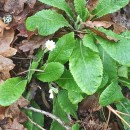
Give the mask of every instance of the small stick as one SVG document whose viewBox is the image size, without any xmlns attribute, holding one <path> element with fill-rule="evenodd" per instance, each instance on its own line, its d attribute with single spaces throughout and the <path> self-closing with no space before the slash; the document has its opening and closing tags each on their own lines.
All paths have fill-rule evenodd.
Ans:
<svg viewBox="0 0 130 130">
<path fill-rule="evenodd" d="M 67 130 L 71 130 L 71 128 L 69 126 L 65 125 L 65 124 L 61 119 L 50 113 L 45 111 L 41 110 L 31 107 L 24 107 L 25 109 L 32 110 L 32 111 L 40 113 L 49 117 L 53 119 L 54 120 L 55 120 L 60 124 Z"/>
<path fill-rule="evenodd" d="M 129 127 L 130 127 L 130 124 L 129 126 L 128 122 L 125 121 L 116 111 L 117 110 L 114 110 L 110 105 L 106 107 L 112 112 L 119 118 Z"/>
<path fill-rule="evenodd" d="M 44 70 L 34 69 L 29 69 L 31 70 L 27 70 L 17 74 L 18 75 L 20 75 L 26 73 L 30 71 L 42 72 L 43 74 Z"/>
<path fill-rule="evenodd" d="M 27 116 L 27 117 L 29 121 L 40 129 L 43 130 L 47 130 L 43 128 L 42 127 L 32 120 Z"/>
<path fill-rule="evenodd" d="M 130 116 L 130 114 L 124 113 L 117 110 L 114 110 L 118 113 L 126 116 Z"/>
</svg>

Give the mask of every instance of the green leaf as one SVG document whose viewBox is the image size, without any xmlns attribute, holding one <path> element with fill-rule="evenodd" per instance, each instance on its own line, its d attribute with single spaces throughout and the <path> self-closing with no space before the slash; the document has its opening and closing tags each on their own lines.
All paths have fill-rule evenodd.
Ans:
<svg viewBox="0 0 130 130">
<path fill-rule="evenodd" d="M 99 52 L 97 46 L 96 45 L 96 41 L 95 37 L 91 34 L 86 34 L 83 39 L 83 45 L 89 48 L 95 52 Z"/>
<path fill-rule="evenodd" d="M 103 77 L 100 87 L 99 85 L 99 89 L 104 88 L 102 87 L 106 87 L 104 86 L 108 83 L 109 77 L 108 75 L 104 70 Z"/>
<path fill-rule="evenodd" d="M 130 90 L 130 79 L 125 78 L 121 77 L 119 80 L 119 81 L 123 86 L 127 86 Z"/>
<path fill-rule="evenodd" d="M 87 8 L 86 7 L 86 0 L 74 0 L 74 3 L 75 9 L 77 13 L 83 21 L 86 21 L 89 16 L 89 12 Z"/>
<path fill-rule="evenodd" d="M 64 66 L 61 64 L 57 62 L 50 62 L 52 63 L 48 63 L 46 64 L 40 68 L 41 70 L 41 72 L 37 72 L 35 75 L 36 78 L 44 82 L 49 82 L 54 81 L 60 78 L 64 71 Z M 43 73 L 42 71 L 43 69 Z"/>
<path fill-rule="evenodd" d="M 128 78 L 128 67 L 124 66 L 120 66 L 118 69 L 118 76 L 121 77 Z"/>
<path fill-rule="evenodd" d="M 113 32 L 113 31 L 109 29 L 110 30 L 105 29 L 102 27 L 98 28 L 94 28 L 97 30 L 101 32 L 105 33 L 106 37 L 107 35 L 109 39 L 109 37 L 117 40 L 117 41 L 120 40 L 126 40 L 124 39 L 129 40 L 130 40 L 130 32 L 126 30 L 127 31 L 122 32 L 121 34 L 117 34 Z"/>
<path fill-rule="evenodd" d="M 68 91 L 68 97 L 71 103 L 73 104 L 77 104 L 83 100 L 83 98 L 82 94 L 74 91 Z"/>
<path fill-rule="evenodd" d="M 127 99 L 125 98 L 123 99 L 117 104 L 116 105 L 118 111 L 125 113 L 130 115 L 130 101 Z M 130 124 L 130 117 L 125 115 L 120 114 L 121 117 Z M 125 130 L 130 130 L 130 128 L 121 120 L 124 126 Z"/>
<path fill-rule="evenodd" d="M 44 115 L 40 113 L 34 112 L 32 110 L 32 120 L 42 127 L 43 127 L 44 121 Z M 34 108 L 40 109 L 40 107 L 35 103 L 37 102 L 31 101 L 31 106 L 36 107 Z M 37 126 L 33 125 L 33 129 L 31 130 L 42 130 L 37 127 Z M 29 128 L 29 130 L 30 130 L 30 129 Z"/>
<path fill-rule="evenodd" d="M 99 100 L 99 102 L 102 106 L 106 106 L 112 103 L 119 101 L 123 98 L 124 98 L 122 94 L 120 86 L 119 86 L 117 81 L 115 80 L 108 86 L 107 87 L 101 94 Z"/>
<path fill-rule="evenodd" d="M 27 83 L 27 80 L 24 80 L 18 77 L 14 78 L 11 78 L 0 84 L 0 105 L 4 106 L 8 106 L 13 103 L 20 98 L 20 97 L 24 91 Z"/>
<path fill-rule="evenodd" d="M 51 52 L 50 52 L 48 60 L 48 62 L 53 62 L 51 61 L 55 62 L 59 62 L 63 64 L 67 62 L 68 61 L 71 54 L 73 50 L 74 46 L 74 41 L 75 43 L 74 37 L 74 33 L 70 33 L 68 34 L 67 34 L 61 37 L 56 44 L 56 48 Z"/>
<path fill-rule="evenodd" d="M 117 79 L 118 75 L 117 74 L 117 63 L 106 53 L 100 45 L 98 46 L 99 48 L 99 50 L 101 57 L 103 65 L 104 73 L 106 73 L 107 74 L 109 78 L 109 82 L 111 82 L 111 80 L 116 79 Z"/>
<path fill-rule="evenodd" d="M 70 70 L 77 84 L 83 92 L 89 95 L 91 95 L 96 92 L 96 91 L 100 85 L 102 80 L 103 70 L 103 68 L 101 60 L 98 54 L 95 53 L 88 48 L 84 47 L 80 41 L 80 45 L 79 42 L 78 42 L 70 58 L 70 60 L 69 64 Z"/>
<path fill-rule="evenodd" d="M 35 126 L 28 120 L 24 123 L 24 127 L 25 127 L 29 130 L 33 130 L 33 126 Z M 32 111 L 25 110 L 21 110 L 31 119 L 32 119 Z"/>
<path fill-rule="evenodd" d="M 28 81 L 29 83 L 31 79 L 33 74 L 35 73 L 35 70 L 30 70 L 32 69 L 36 69 L 38 67 L 39 63 L 43 57 L 44 53 L 45 52 L 41 49 L 40 48 L 36 55 L 35 58 L 36 56 L 36 60 L 34 59 L 31 64 L 29 68 L 29 72 L 27 76 Z"/>
<path fill-rule="evenodd" d="M 98 36 L 96 36 L 97 39 L 100 44 L 103 48 L 112 58 L 118 62 L 123 65 L 130 66 L 130 52 L 129 47 L 130 49 L 130 44 L 129 42 L 130 40 L 126 39 L 122 39 L 117 42 L 115 42 L 109 41 Z"/>
<path fill-rule="evenodd" d="M 69 24 L 62 15 L 59 14 L 52 10 L 43 10 L 41 11 L 40 11 L 34 15 L 30 17 L 27 18 L 26 23 L 26 28 L 30 31 L 36 31 L 34 30 L 38 29 L 38 33 L 41 35 L 46 36 L 54 33 L 61 28 L 66 26 L 67 27 L 71 26 Z"/>
<path fill-rule="evenodd" d="M 44 122 L 44 116 L 40 113 L 38 113 L 33 111 L 29 111 L 25 109 L 23 110 L 22 110 L 28 117 L 42 127 Z M 39 130 L 41 129 L 36 126 L 37 125 L 32 124 L 28 119 L 24 124 L 25 127 L 29 130 Z M 34 108 L 40 109 L 40 107 L 33 101 L 31 101 L 31 106 L 36 107 Z"/>
<path fill-rule="evenodd" d="M 75 124 L 72 126 L 72 130 L 79 130 L 80 128 L 79 124 L 75 123 L 77 124 Z"/>
<path fill-rule="evenodd" d="M 59 0 L 61 1 L 55 0 L 38 0 L 41 2 L 49 5 L 57 8 L 62 10 L 66 12 L 67 14 L 71 19 L 72 21 L 73 19 L 73 14 L 71 8 L 69 6 L 65 1 L 66 0 Z"/>
<path fill-rule="evenodd" d="M 97 16 L 100 17 L 109 13 L 111 13 L 115 12 L 129 3 L 129 0 L 99 0 L 98 4 L 97 5 L 93 11 L 92 14 Z"/>
<path fill-rule="evenodd" d="M 77 114 L 76 113 L 78 106 L 74 104 L 72 104 L 68 98 L 68 94 L 66 90 L 63 90 L 59 92 L 58 97 L 58 102 L 60 106 L 63 110 L 65 112 L 68 114 L 70 114 L 75 118 L 77 119 Z"/>
<path fill-rule="evenodd" d="M 60 106 L 57 99 L 55 98 L 54 97 L 53 104 L 53 114 L 58 117 L 63 121 L 66 123 L 70 122 L 69 121 L 67 117 L 67 115 Z M 50 130 L 65 130 L 65 128 L 62 128 L 64 127 L 60 125 L 57 121 L 53 120 L 52 124 L 51 122 L 51 126 Z"/>
<path fill-rule="evenodd" d="M 69 70 L 65 70 L 63 74 L 56 82 L 58 85 L 64 89 L 69 90 L 67 91 L 72 91 L 80 93 L 81 91 L 79 87 L 74 80 L 72 75 Z"/>
</svg>

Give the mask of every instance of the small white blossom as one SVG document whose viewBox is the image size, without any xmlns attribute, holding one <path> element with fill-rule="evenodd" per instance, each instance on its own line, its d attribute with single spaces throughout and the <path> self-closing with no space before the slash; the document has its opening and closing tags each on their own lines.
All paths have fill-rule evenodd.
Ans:
<svg viewBox="0 0 130 130">
<path fill-rule="evenodd" d="M 53 90 L 51 89 L 50 88 L 49 93 L 50 93 L 49 98 L 52 99 L 54 98 Z"/>
<path fill-rule="evenodd" d="M 49 41 L 46 41 L 45 46 L 48 50 L 52 51 L 55 47 L 56 45 L 54 44 L 56 43 L 51 40 L 47 40 Z"/>
</svg>

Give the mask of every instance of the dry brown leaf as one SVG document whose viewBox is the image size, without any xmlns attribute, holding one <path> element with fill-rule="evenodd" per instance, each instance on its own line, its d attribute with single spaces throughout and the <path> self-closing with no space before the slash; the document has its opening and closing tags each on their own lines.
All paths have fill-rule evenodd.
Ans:
<svg viewBox="0 0 130 130">
<path fill-rule="evenodd" d="M 10 12 L 10 14 L 15 14 L 16 15 L 20 14 L 23 10 L 24 6 L 24 4 L 26 4 L 31 8 L 33 8 L 34 4 L 35 6 L 36 0 L 6 0 L 4 7 L 4 9 L 6 12 Z"/>
<path fill-rule="evenodd" d="M 6 107 L 0 106 L 0 120 L 3 120 L 5 117 L 5 110 L 8 108 Z"/>
<path fill-rule="evenodd" d="M 14 66 L 13 61 L 8 58 L 6 58 L 0 55 L 0 72 L 1 72 L 5 75 L 1 78 L 4 80 L 10 78 L 10 76 L 9 71 L 13 69 L 15 65 Z"/>
<path fill-rule="evenodd" d="M 101 109 L 101 107 L 99 103 L 99 95 L 95 94 L 94 95 L 86 97 L 79 105 L 79 112 L 82 113 L 86 112 L 87 111 L 94 111 L 92 112 L 97 111 Z"/>
<path fill-rule="evenodd" d="M 113 32 L 117 34 L 119 34 L 125 31 L 126 29 L 127 28 L 117 23 L 114 23 L 113 25 L 114 29 Z"/>
<path fill-rule="evenodd" d="M 14 30 L 12 29 L 8 30 L 5 30 L 3 35 L 4 36 L 0 38 L 0 55 L 4 56 L 5 57 L 9 57 L 15 55 L 17 51 L 16 49 L 10 47 L 10 45 L 14 38 Z"/>
<path fill-rule="evenodd" d="M 28 40 L 23 40 L 20 46 L 19 45 L 19 49 L 23 51 L 24 52 L 28 52 L 29 50 L 30 54 L 33 54 L 34 50 L 40 47 L 40 46 L 44 46 L 45 42 L 51 38 L 51 36 L 46 37 L 38 36 L 34 36 L 32 39 Z"/>
<path fill-rule="evenodd" d="M 91 22 L 93 21 L 86 21 L 88 22 L 84 23 L 86 26 L 87 27 L 91 27 L 92 28 L 97 27 L 101 27 L 108 28 L 112 25 L 114 24 L 112 22 L 104 21 L 97 21 Z"/>
<path fill-rule="evenodd" d="M 11 30 L 4 30 L 3 36 L 0 38 L 0 72 L 3 73 L 3 76 L 1 76 L 2 81 L 3 80 L 10 78 L 10 76 L 9 71 L 13 69 L 15 65 L 13 64 L 12 60 L 11 60 L 5 57 L 9 57 L 12 56 L 16 54 L 17 50 L 11 47 L 10 46 L 10 45 L 14 38 L 14 33 L 13 29 L 9 29 Z"/>
<path fill-rule="evenodd" d="M 88 0 L 87 5 L 88 10 L 91 12 L 93 11 L 93 10 L 96 6 L 98 2 L 98 0 Z"/>
<path fill-rule="evenodd" d="M 26 115 L 22 112 L 21 111 L 19 108 L 20 106 L 21 108 L 28 105 L 29 103 L 25 98 L 21 97 L 20 99 L 13 104 L 8 107 L 1 107 L 0 105 L 0 121 L 2 130 L 28 130 L 20 123 L 24 123 L 27 119 Z"/>
<path fill-rule="evenodd" d="M 7 30 L 11 28 L 8 27 L 8 24 L 5 24 L 2 20 L 1 18 L 0 20 L 0 38 L 3 37 L 4 30 L 7 29 Z"/>
</svg>

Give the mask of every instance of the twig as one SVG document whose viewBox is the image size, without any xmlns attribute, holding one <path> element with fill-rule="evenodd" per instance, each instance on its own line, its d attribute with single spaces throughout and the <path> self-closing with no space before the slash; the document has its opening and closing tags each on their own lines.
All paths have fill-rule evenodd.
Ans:
<svg viewBox="0 0 130 130">
<path fill-rule="evenodd" d="M 129 126 L 128 122 L 125 121 L 116 111 L 117 110 L 114 110 L 110 105 L 106 107 L 112 112 L 119 118 L 129 127 L 130 127 L 130 124 Z"/>
<path fill-rule="evenodd" d="M 26 73 L 30 71 L 42 72 L 43 74 L 44 70 L 34 69 L 29 69 L 31 70 L 27 70 L 17 74 L 18 75 L 20 75 Z"/>
<path fill-rule="evenodd" d="M 43 130 L 47 130 L 43 128 L 35 122 L 28 117 L 27 117 L 29 121 L 40 129 Z"/>
<path fill-rule="evenodd" d="M 69 126 L 65 125 L 65 124 L 61 119 L 50 113 L 45 111 L 41 110 L 31 107 L 24 107 L 25 109 L 32 110 L 32 111 L 40 113 L 45 115 L 53 119 L 54 120 L 55 120 L 60 124 L 67 130 L 71 130 L 71 128 Z"/>
<path fill-rule="evenodd" d="M 117 110 L 115 111 L 118 113 L 126 116 L 130 116 L 130 114 L 128 114 L 121 112 Z"/>
</svg>

